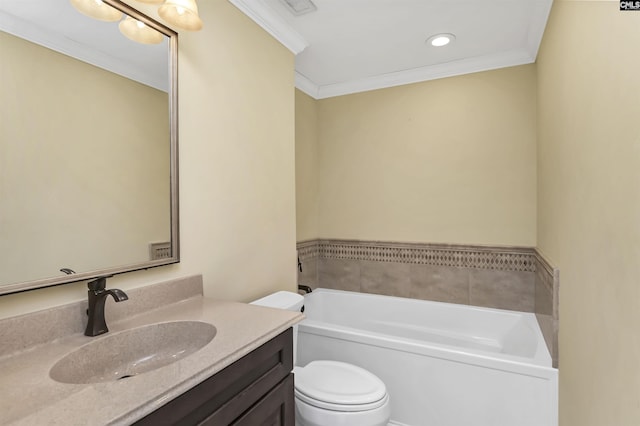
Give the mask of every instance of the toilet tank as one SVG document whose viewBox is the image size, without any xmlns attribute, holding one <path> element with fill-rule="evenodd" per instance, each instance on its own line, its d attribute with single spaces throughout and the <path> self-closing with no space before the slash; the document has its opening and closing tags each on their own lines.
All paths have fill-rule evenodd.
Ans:
<svg viewBox="0 0 640 426">
<path fill-rule="evenodd" d="M 268 307 L 300 312 L 304 304 L 304 297 L 301 295 L 293 292 L 285 291 L 280 291 L 270 294 L 252 302 L 249 304 Z"/>
<path fill-rule="evenodd" d="M 280 291 L 266 296 L 260 299 L 250 302 L 250 304 L 299 312 L 303 310 L 304 302 L 304 297 L 299 294 L 287 291 Z M 298 326 L 297 324 L 293 326 L 293 359 L 294 365 L 297 365 L 297 330 Z"/>
</svg>

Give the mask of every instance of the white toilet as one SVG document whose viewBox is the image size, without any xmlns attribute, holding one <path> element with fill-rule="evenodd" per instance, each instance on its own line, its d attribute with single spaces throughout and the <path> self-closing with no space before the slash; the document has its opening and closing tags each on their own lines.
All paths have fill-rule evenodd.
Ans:
<svg viewBox="0 0 640 426">
<path fill-rule="evenodd" d="M 347 363 L 325 360 L 311 362 L 303 367 L 294 367 L 296 426 L 386 426 L 390 417 L 390 404 L 385 385 L 377 376 L 362 368 Z M 280 291 L 250 303 L 257 305 L 297 311 L 301 310 L 304 303 L 304 297 L 293 292 Z M 296 363 L 297 326 L 294 326 L 294 366 Z"/>
</svg>

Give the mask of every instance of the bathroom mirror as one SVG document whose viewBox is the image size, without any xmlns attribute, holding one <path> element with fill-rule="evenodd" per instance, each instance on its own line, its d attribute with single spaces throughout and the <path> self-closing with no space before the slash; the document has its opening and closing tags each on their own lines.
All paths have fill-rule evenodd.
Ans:
<svg viewBox="0 0 640 426">
<path fill-rule="evenodd" d="M 104 0 L 105 4 L 118 10 L 116 20 L 107 22 L 82 14 L 67 0 L 1 0 L 0 5 L 0 179 L 0 295 L 175 263 L 179 261 L 177 155 L 177 33 L 117 0 Z M 152 33 L 147 45 L 135 41 L 137 31 L 144 28 Z M 123 30 L 125 20 L 135 26 Z M 100 0 L 88 2 L 101 5 Z"/>
</svg>

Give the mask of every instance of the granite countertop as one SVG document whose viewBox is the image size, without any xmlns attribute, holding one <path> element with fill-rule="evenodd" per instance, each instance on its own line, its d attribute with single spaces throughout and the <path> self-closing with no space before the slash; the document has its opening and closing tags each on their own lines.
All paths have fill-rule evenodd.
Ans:
<svg viewBox="0 0 640 426">
<path fill-rule="evenodd" d="M 213 300 L 200 296 L 191 298 L 108 324 L 111 332 L 99 337 L 87 337 L 80 333 L 65 336 L 48 343 L 38 345 L 4 357 L 0 359 L 0 425 L 126 425 L 138 420 L 250 352 L 304 318 L 301 313 L 274 309 L 240 303 Z M 202 349 L 172 364 L 124 380 L 91 384 L 68 384 L 56 382 L 49 377 L 49 370 L 61 358 L 77 348 L 94 340 L 120 331 L 145 325 L 179 320 L 195 320 L 212 324 L 218 329 L 214 339 Z"/>
</svg>

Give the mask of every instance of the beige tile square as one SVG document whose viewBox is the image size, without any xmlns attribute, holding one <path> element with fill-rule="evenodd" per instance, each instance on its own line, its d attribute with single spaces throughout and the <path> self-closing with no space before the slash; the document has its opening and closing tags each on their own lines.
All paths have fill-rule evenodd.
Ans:
<svg viewBox="0 0 640 426">
<path fill-rule="evenodd" d="M 405 263 L 368 261 L 361 261 L 361 290 L 362 292 L 402 297 L 410 297 L 411 284 L 410 271 L 411 264 Z"/>
<path fill-rule="evenodd" d="M 559 326 L 559 320 L 554 318 L 553 321 L 553 333 L 552 350 L 551 354 L 553 363 L 553 367 L 558 368 L 559 366 L 559 344 L 558 340 Z"/>
<path fill-rule="evenodd" d="M 533 272 L 507 271 L 475 269 L 470 269 L 469 277 L 470 305 L 529 312 L 534 312 L 535 304 L 535 277 Z"/>
<path fill-rule="evenodd" d="M 553 340 L 554 332 L 553 318 L 549 315 L 540 314 L 536 313 L 536 318 L 539 326 L 544 338 L 545 342 L 550 354 L 553 356 L 554 349 L 553 348 L 554 344 Z"/>
<path fill-rule="evenodd" d="M 549 276 L 546 271 L 541 268 L 535 272 L 535 312 L 539 314 L 552 316 L 553 312 L 553 292 L 549 288 L 549 282 L 552 281 L 553 277 Z"/>
<path fill-rule="evenodd" d="M 410 297 L 418 299 L 429 300 L 451 303 L 465 304 L 469 304 L 469 276 L 468 269 L 464 268 L 448 266 L 424 265 L 417 265 L 411 265 L 411 288 Z"/>
<path fill-rule="evenodd" d="M 298 272 L 298 285 L 305 285 L 309 286 L 313 289 L 318 288 L 318 280 L 317 276 L 318 266 L 318 258 L 313 257 L 302 261 L 302 272 Z"/>
<path fill-rule="evenodd" d="M 360 264 L 358 260 L 340 259 L 334 259 L 320 258 L 317 263 L 318 281 L 318 287 L 341 290 L 360 292 Z"/>
</svg>

